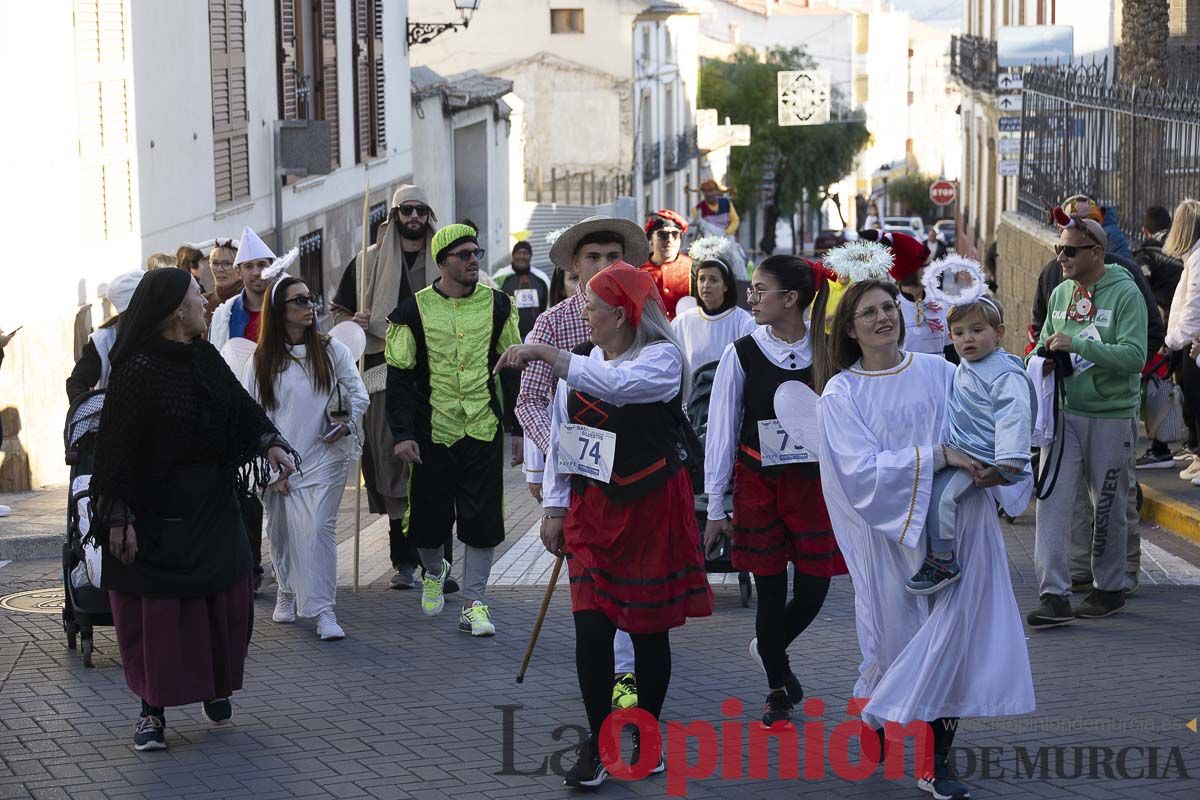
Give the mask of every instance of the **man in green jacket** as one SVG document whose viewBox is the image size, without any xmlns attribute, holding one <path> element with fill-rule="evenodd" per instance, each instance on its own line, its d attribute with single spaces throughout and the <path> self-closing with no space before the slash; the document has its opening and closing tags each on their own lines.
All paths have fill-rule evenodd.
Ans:
<svg viewBox="0 0 1200 800">
<path fill-rule="evenodd" d="M 520 343 L 517 310 L 505 293 L 479 284 L 480 260 L 485 254 L 479 247 L 476 229 L 466 224 L 450 224 L 434 234 L 429 249 L 442 274 L 433 284 L 404 299 L 388 318 L 385 351 L 387 365 L 386 406 L 396 457 L 411 466 L 404 535 L 412 539 L 425 572 L 421 602 L 423 613 L 432 616 L 443 611 L 445 582 L 451 568 L 442 551 L 454 528 L 464 545 L 463 584 L 464 603 L 458 629 L 479 637 L 496 633 L 484 595 L 496 546 L 505 538 L 502 496 L 504 470 L 502 392 L 492 372 L 500 356 L 510 345 Z"/>
<path fill-rule="evenodd" d="M 1069 356 L 1073 373 L 1065 379 L 1061 432 L 1052 447 L 1043 452 L 1043 469 L 1055 469 L 1061 448 L 1061 468 L 1052 494 L 1037 504 L 1035 558 L 1041 603 L 1026 619 L 1032 628 L 1052 627 L 1079 618 L 1100 618 L 1119 611 L 1124 605 L 1123 581 L 1127 530 L 1125 507 L 1130 472 L 1128 466 L 1137 435 L 1136 418 L 1140 400 L 1139 376 L 1147 354 L 1147 308 L 1138 286 L 1122 266 L 1105 264 L 1107 237 L 1101 225 L 1093 220 L 1071 214 L 1061 231 L 1056 251 L 1065 280 L 1053 290 L 1037 347 Z M 1071 612 L 1069 567 L 1072 515 L 1080 483 L 1086 486 L 1096 514 L 1091 553 L 1094 588 L 1075 611 Z"/>
</svg>

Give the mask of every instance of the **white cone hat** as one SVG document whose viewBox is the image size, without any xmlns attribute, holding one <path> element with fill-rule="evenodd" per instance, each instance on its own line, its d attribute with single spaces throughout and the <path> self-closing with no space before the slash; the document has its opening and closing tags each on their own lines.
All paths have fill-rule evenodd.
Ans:
<svg viewBox="0 0 1200 800">
<path fill-rule="evenodd" d="M 117 313 L 124 313 L 128 306 L 137 287 L 142 279 L 146 274 L 142 269 L 119 274 L 109 282 L 104 292 L 105 297 Z"/>
<path fill-rule="evenodd" d="M 243 231 L 234 262 L 235 266 L 243 263 L 260 259 L 265 259 L 272 262 L 276 261 L 276 256 L 273 252 L 253 230 L 246 226 Z"/>
</svg>

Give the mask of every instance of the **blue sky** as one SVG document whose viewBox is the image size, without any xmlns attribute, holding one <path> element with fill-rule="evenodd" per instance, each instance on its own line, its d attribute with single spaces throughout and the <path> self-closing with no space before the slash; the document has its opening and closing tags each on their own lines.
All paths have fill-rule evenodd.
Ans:
<svg viewBox="0 0 1200 800">
<path fill-rule="evenodd" d="M 893 4 L 897 9 L 910 11 L 914 18 L 932 24 L 936 24 L 940 27 L 958 27 L 961 13 L 961 0 L 893 0 Z"/>
</svg>

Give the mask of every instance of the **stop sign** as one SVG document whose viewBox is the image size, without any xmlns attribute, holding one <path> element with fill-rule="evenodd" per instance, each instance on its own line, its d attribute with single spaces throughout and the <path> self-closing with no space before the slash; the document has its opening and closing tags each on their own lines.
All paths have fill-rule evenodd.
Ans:
<svg viewBox="0 0 1200 800">
<path fill-rule="evenodd" d="M 954 202 L 956 195 L 956 189 L 954 183 L 944 179 L 939 179 L 931 184 L 929 190 L 929 195 L 932 202 L 938 206 L 945 206 L 950 205 Z"/>
</svg>

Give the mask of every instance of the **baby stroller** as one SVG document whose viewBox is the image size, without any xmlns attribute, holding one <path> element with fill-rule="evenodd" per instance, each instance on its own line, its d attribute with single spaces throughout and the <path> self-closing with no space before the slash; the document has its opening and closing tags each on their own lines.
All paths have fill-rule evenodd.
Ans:
<svg viewBox="0 0 1200 800">
<path fill-rule="evenodd" d="M 697 368 L 693 373 L 686 414 L 701 442 L 705 441 L 709 406 L 717 362 Z M 726 536 L 713 551 L 705 552 L 705 569 L 707 573 L 719 574 L 735 572 L 732 562 L 731 541 Z M 749 572 L 739 571 L 738 577 L 740 600 L 743 608 L 749 608 L 752 593 L 752 586 Z M 696 495 L 694 510 L 702 536 L 707 523 L 707 496 L 701 493 Z M 724 497 L 727 516 L 732 514 L 732 495 Z"/>
<path fill-rule="evenodd" d="M 107 592 L 100 588 L 100 552 L 92 542 L 84 543 L 91 524 L 89 490 L 98 428 L 105 395 L 104 390 L 95 390 L 80 397 L 70 406 L 64 431 L 65 461 L 71 467 L 67 517 L 67 534 L 62 553 L 62 561 L 65 601 L 62 613 L 62 622 L 69 649 L 76 649 L 78 638 L 84 667 L 92 668 L 94 626 L 113 626 L 113 620 Z"/>
</svg>

